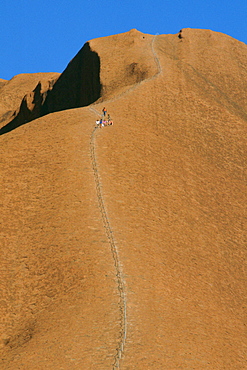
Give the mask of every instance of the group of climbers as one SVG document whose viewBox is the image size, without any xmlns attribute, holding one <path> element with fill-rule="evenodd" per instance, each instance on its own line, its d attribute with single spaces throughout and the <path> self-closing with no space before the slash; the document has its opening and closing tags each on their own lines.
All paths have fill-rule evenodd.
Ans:
<svg viewBox="0 0 247 370">
<path fill-rule="evenodd" d="M 105 107 L 102 110 L 102 118 L 97 120 L 96 121 L 96 127 L 100 127 L 100 128 L 105 126 L 112 125 L 113 125 L 113 121 L 110 116 L 110 114 L 107 114 L 107 111 Z"/>
</svg>

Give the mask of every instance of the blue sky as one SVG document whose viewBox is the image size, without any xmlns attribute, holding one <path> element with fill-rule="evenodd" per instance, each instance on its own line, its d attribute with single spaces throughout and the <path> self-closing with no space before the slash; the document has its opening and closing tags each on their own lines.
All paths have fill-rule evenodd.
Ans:
<svg viewBox="0 0 247 370">
<path fill-rule="evenodd" d="M 17 74 L 24 73 L 47 72 L 62 72 L 70 61 L 83 45 L 87 41 L 91 39 L 129 31 L 130 29 L 135 28 L 142 32 L 152 34 L 175 34 L 182 28 L 201 28 L 225 33 L 247 44 L 247 0 L 119 0 L 0 0 L 0 78 L 9 79 Z"/>
</svg>

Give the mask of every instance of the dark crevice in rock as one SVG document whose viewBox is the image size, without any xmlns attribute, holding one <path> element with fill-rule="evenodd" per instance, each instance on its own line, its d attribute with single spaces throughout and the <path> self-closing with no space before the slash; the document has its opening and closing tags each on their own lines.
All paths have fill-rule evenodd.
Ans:
<svg viewBox="0 0 247 370">
<path fill-rule="evenodd" d="M 89 43 L 86 43 L 83 47 L 73 59 L 59 78 L 51 91 L 48 91 L 46 100 L 42 108 L 42 115 L 58 111 L 86 106 L 94 102 L 99 98 L 101 93 L 100 72 L 100 59 L 97 53 L 91 50 Z"/>
</svg>

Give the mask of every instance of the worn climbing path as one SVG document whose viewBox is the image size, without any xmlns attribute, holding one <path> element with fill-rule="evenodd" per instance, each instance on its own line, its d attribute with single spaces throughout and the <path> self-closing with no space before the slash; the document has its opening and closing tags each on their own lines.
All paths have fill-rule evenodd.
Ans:
<svg viewBox="0 0 247 370">
<path fill-rule="evenodd" d="M 117 247 L 115 242 L 113 233 L 105 205 L 99 176 L 97 163 L 95 151 L 95 135 L 97 128 L 96 126 L 91 134 L 90 147 L 91 158 L 96 188 L 98 203 L 100 210 L 105 231 L 111 248 L 112 255 L 114 262 L 118 289 L 119 295 L 120 323 L 120 337 L 119 342 L 117 346 L 116 353 L 114 357 L 113 369 L 119 369 L 120 364 L 120 360 L 122 357 L 126 340 L 127 332 L 127 317 L 126 313 L 127 305 L 125 291 L 125 285 L 119 259 L 119 255 Z"/>
<path fill-rule="evenodd" d="M 108 241 L 111 249 L 112 255 L 114 261 L 117 284 L 119 295 L 120 324 L 120 335 L 112 367 L 115 370 L 120 368 L 120 361 L 123 356 L 127 335 L 127 306 L 126 285 L 124 280 L 120 262 L 118 249 L 114 237 L 113 231 L 111 227 L 104 201 L 104 198 L 98 170 L 97 159 L 95 148 L 95 137 L 98 127 L 95 127 L 92 132 L 90 143 L 90 152 L 96 188 L 97 197 L 103 223 Z M 123 93 L 106 102 L 108 103 L 118 100 L 120 98 L 136 88 L 142 83 L 149 81 L 157 77 L 162 71 L 160 62 L 154 48 L 154 44 L 157 34 L 152 38 L 151 47 L 155 62 L 157 66 L 157 73 L 153 76 L 136 84 Z M 89 110 L 98 116 L 102 116 L 92 105 Z"/>
</svg>

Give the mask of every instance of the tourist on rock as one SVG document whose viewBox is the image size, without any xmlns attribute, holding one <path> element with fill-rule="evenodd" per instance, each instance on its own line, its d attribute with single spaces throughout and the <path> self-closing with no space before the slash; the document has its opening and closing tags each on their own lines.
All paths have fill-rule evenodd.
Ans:
<svg viewBox="0 0 247 370">
<path fill-rule="evenodd" d="M 107 111 L 105 107 L 102 109 L 103 115 L 105 118 Z"/>
</svg>

